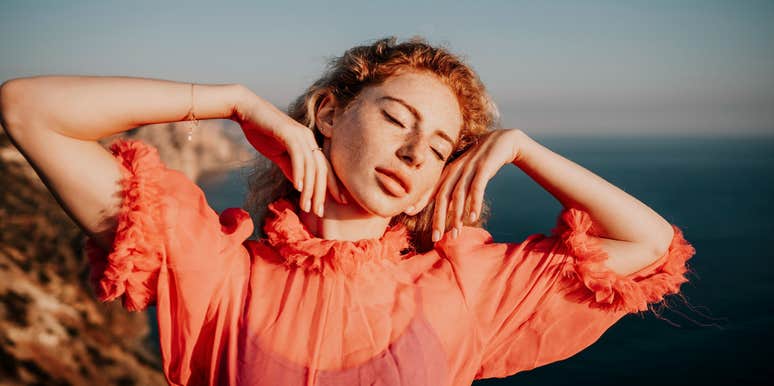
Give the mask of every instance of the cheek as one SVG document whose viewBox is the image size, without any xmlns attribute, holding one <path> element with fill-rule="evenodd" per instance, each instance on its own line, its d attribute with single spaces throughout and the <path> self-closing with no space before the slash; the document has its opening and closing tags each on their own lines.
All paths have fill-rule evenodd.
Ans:
<svg viewBox="0 0 774 386">
<path fill-rule="evenodd" d="M 362 146 L 358 146 L 358 140 L 351 137 L 347 137 L 343 138 L 333 138 L 331 145 L 331 159 L 336 160 L 341 166 L 350 165 L 357 165 L 365 157 L 366 152 Z"/>
<path fill-rule="evenodd" d="M 368 149 L 363 146 L 359 139 L 353 136 L 343 135 L 331 137 L 330 154 L 330 163 L 335 173 L 345 186 L 345 188 L 350 189 L 354 187 L 352 184 L 358 184 L 362 182 L 367 171 L 368 159 Z"/>
<path fill-rule="evenodd" d="M 340 135 L 334 135 L 331 139 L 331 160 L 336 162 L 336 167 L 340 167 L 339 171 L 346 173 L 348 169 L 356 169 L 360 170 L 376 166 L 377 163 L 383 162 L 389 155 L 389 139 L 384 137 L 383 132 L 380 128 L 371 123 L 355 120 L 354 121 L 342 122 L 342 127 L 336 132 Z"/>
<path fill-rule="evenodd" d="M 426 193 L 431 190 L 434 190 L 440 183 L 441 178 L 443 169 L 438 168 L 433 170 L 429 171 L 420 178 L 419 179 L 419 184 L 420 189 L 417 189 L 417 195 L 420 196 Z"/>
<path fill-rule="evenodd" d="M 345 151 L 342 151 L 341 147 L 334 141 L 333 141 L 330 148 L 329 161 L 334 172 L 341 182 L 346 185 L 349 180 L 349 175 L 352 171 L 345 167 L 349 164 L 348 157 L 349 153 Z"/>
</svg>

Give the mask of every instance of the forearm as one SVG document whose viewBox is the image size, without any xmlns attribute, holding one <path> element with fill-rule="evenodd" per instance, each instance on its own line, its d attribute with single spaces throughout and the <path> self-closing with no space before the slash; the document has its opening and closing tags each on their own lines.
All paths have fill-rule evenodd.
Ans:
<svg viewBox="0 0 774 386">
<path fill-rule="evenodd" d="M 673 236 L 673 230 L 670 224 L 656 212 L 632 196 L 588 170 L 566 158 L 552 151 L 531 138 L 521 130 L 518 143 L 518 157 L 512 162 L 556 198 L 566 208 L 574 207 L 586 211 L 600 228 L 600 237 L 652 246 L 657 249 L 666 250 Z"/>
<path fill-rule="evenodd" d="M 4 125 L 12 126 L 20 122 L 35 123 L 28 125 L 16 125 L 22 127 L 44 127 L 58 132 L 69 137 L 85 140 L 95 140 L 129 130 L 138 126 L 156 123 L 173 122 L 189 119 L 192 105 L 191 84 L 166 80 L 130 77 L 84 76 L 38 76 L 34 77 L 12 79 L 3 84 L 0 100 L 1 113 Z M 231 118 L 238 100 L 244 97 L 246 88 L 236 84 L 211 85 L 195 84 L 193 106 L 196 119 Z"/>
</svg>

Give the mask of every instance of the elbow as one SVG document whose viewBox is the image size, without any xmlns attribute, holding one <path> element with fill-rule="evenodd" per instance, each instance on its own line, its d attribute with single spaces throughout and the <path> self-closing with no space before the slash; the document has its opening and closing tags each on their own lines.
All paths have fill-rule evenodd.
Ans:
<svg viewBox="0 0 774 386">
<path fill-rule="evenodd" d="M 21 100 L 21 79 L 12 79 L 4 82 L 0 86 L 0 123 L 5 131 L 9 134 L 11 130 L 18 126 L 20 119 L 19 107 Z"/>
<path fill-rule="evenodd" d="M 651 244 L 652 249 L 655 257 L 657 259 L 661 257 L 668 252 L 670 246 L 674 237 L 675 233 L 673 228 L 671 224 L 666 223 L 656 234 Z"/>
</svg>

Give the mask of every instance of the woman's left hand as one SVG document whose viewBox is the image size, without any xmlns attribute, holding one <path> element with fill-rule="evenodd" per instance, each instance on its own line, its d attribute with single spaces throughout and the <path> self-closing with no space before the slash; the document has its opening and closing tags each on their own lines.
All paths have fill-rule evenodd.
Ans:
<svg viewBox="0 0 774 386">
<path fill-rule="evenodd" d="M 521 129 L 502 129 L 491 131 L 480 138 L 478 142 L 470 147 L 458 158 L 445 167 L 435 197 L 435 205 L 433 217 L 433 231 L 432 240 L 437 241 L 446 230 L 447 220 L 452 227 L 452 237 L 456 238 L 463 224 L 463 214 L 473 221 L 481 214 L 486 184 L 498 171 L 501 167 L 514 161 L 519 156 L 519 142 L 521 134 Z"/>
</svg>

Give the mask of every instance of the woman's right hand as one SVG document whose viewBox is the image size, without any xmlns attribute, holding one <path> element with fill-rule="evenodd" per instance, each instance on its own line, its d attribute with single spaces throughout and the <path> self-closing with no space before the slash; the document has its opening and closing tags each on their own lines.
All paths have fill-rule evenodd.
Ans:
<svg viewBox="0 0 774 386">
<path fill-rule="evenodd" d="M 317 151 L 318 145 L 311 130 L 296 121 L 267 101 L 250 92 L 243 102 L 236 107 L 232 120 L 239 123 L 249 143 L 257 150 L 278 166 L 286 176 L 301 193 L 299 204 L 302 210 L 309 212 L 313 207 L 316 214 L 322 218 L 326 191 L 330 191 L 332 197 L 339 203 L 346 204 L 337 179 L 329 162 L 323 151 Z"/>
</svg>

